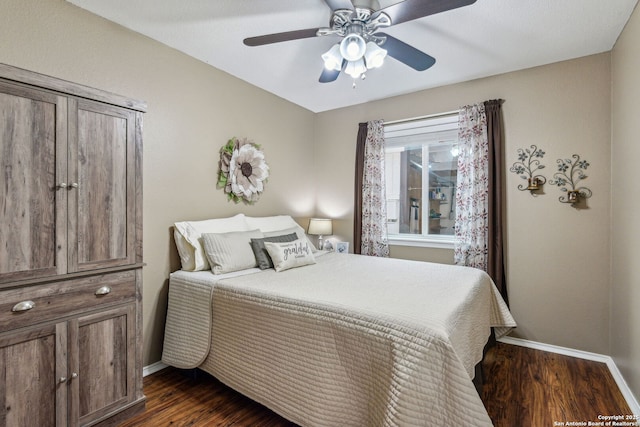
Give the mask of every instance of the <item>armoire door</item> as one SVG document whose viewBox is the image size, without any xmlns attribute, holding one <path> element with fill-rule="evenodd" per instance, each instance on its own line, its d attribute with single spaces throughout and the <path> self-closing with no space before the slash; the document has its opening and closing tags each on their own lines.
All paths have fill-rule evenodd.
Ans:
<svg viewBox="0 0 640 427">
<path fill-rule="evenodd" d="M 66 272 L 66 220 L 67 172 L 66 168 L 67 154 L 67 98 L 54 94 L 8 82 L 0 81 L 0 284 L 10 281 L 50 276 Z"/>
<path fill-rule="evenodd" d="M 117 308 L 109 309 L 72 320 L 69 329 L 70 359 L 69 363 L 71 371 L 77 372 L 76 382 L 72 384 L 69 412 L 70 411 L 70 426 L 89 424 L 134 401 L 136 384 L 134 367 L 135 337 L 135 308 L 134 303 Z"/>
<path fill-rule="evenodd" d="M 0 335 L 0 426 L 5 427 L 18 426 L 63 427 L 67 426 L 68 385 L 67 378 L 67 323 L 59 323 Z"/>
<path fill-rule="evenodd" d="M 69 253 L 69 272 L 89 270 L 135 263 L 135 155 L 135 113 L 123 108 L 82 99 L 69 99 L 69 144 L 68 177 L 70 189 L 68 193 Z"/>
</svg>

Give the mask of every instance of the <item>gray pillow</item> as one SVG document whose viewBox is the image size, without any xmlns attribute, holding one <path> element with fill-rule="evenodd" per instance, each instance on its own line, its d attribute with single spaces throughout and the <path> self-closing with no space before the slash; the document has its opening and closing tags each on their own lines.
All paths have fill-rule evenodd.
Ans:
<svg viewBox="0 0 640 427">
<path fill-rule="evenodd" d="M 250 238 L 260 238 L 264 236 L 262 232 L 258 229 L 250 231 L 243 231 L 223 233 L 203 233 L 202 236 L 206 256 L 207 256 L 211 269 L 214 274 L 221 274 L 256 267 L 256 260 L 250 245 Z"/>
<path fill-rule="evenodd" d="M 274 268 L 272 260 L 265 247 L 265 242 L 280 243 L 292 242 L 298 239 L 297 233 L 292 233 L 290 234 L 260 238 L 251 238 L 251 245 L 258 267 L 263 270 L 265 269 Z"/>
</svg>

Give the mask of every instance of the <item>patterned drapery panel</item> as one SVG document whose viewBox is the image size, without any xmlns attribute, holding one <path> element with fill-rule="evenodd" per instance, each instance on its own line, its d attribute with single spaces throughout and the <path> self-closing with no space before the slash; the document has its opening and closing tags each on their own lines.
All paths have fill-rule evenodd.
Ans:
<svg viewBox="0 0 640 427">
<path fill-rule="evenodd" d="M 489 171 L 487 125 L 484 103 L 461 107 L 459 114 L 459 135 L 458 178 L 456 196 L 456 223 L 454 253 L 454 260 L 456 264 L 478 268 L 487 271 L 488 243 L 488 201 Z"/>
<path fill-rule="evenodd" d="M 364 162 L 362 186 L 362 222 L 361 245 L 361 254 L 366 255 L 385 257 L 389 257 L 389 249 L 387 235 L 386 197 L 385 188 L 385 172 L 384 168 L 385 162 L 384 129 L 382 120 L 376 120 L 367 122 L 367 134 L 364 153 Z"/>
</svg>

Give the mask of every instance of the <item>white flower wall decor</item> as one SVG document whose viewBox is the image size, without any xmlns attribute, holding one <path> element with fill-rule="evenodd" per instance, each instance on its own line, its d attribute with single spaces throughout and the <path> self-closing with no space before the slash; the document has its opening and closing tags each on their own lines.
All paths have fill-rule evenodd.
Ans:
<svg viewBox="0 0 640 427">
<path fill-rule="evenodd" d="M 256 203 L 264 189 L 264 185 L 269 175 L 269 169 L 259 145 L 245 138 L 239 138 L 233 137 L 221 148 L 217 186 L 224 189 L 228 200 L 232 200 L 236 203 L 242 201 L 249 204 Z"/>
</svg>

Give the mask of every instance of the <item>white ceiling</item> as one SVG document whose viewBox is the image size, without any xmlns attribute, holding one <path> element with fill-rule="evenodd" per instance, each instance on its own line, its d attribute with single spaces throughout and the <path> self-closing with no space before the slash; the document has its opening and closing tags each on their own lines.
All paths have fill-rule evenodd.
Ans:
<svg viewBox="0 0 640 427">
<path fill-rule="evenodd" d="M 324 111 L 430 88 L 603 52 L 611 49 L 639 0 L 479 0 L 472 5 L 390 27 L 385 32 L 435 57 L 437 61 L 433 68 L 418 72 L 388 57 L 382 68 L 368 71 L 366 80 L 357 80 L 355 89 L 352 78 L 342 72 L 336 82 L 321 84 L 318 80 L 323 64 L 320 56 L 339 40 L 334 36 L 312 38 L 256 47 L 247 47 L 242 42 L 245 37 L 302 29 L 329 26 L 330 11 L 324 0 L 66 0 L 76 5 L 163 43 L 314 112 Z M 395 0 L 380 0 L 381 8 L 399 2 Z"/>
</svg>

